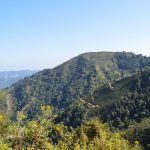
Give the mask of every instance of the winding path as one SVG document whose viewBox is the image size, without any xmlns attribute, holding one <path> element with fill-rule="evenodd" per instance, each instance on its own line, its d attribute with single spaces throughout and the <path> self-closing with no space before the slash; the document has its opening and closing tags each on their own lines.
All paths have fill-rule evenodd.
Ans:
<svg viewBox="0 0 150 150">
<path fill-rule="evenodd" d="M 12 98 L 11 94 L 8 94 L 6 97 L 7 112 L 5 113 L 9 114 L 11 112 L 12 104 Z"/>
</svg>

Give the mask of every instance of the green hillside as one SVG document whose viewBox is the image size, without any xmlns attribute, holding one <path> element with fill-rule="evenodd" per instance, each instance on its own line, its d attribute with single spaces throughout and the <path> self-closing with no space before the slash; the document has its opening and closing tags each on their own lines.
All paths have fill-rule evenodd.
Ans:
<svg viewBox="0 0 150 150">
<path fill-rule="evenodd" d="M 95 103 L 99 105 L 99 107 L 104 108 L 106 106 L 108 106 L 114 103 L 115 102 L 116 102 L 120 101 L 121 97 L 123 97 L 127 95 L 129 93 L 132 82 L 133 84 L 134 76 L 129 76 L 131 77 L 127 77 L 113 83 L 109 83 L 101 88 L 97 90 L 93 93 L 94 101 Z"/>
<path fill-rule="evenodd" d="M 104 122 L 108 122 L 111 128 L 114 129 L 124 129 L 128 127 L 129 125 L 142 121 L 143 118 L 150 117 L 150 71 L 149 69 L 145 69 L 144 71 L 139 72 L 131 77 L 127 77 L 118 81 L 115 82 L 110 85 L 107 85 L 95 91 L 93 95 L 94 99 L 93 105 L 94 104 L 100 106 L 95 109 L 95 113 L 94 116 L 96 116 L 101 117 Z"/>
<path fill-rule="evenodd" d="M 145 67 L 150 65 L 150 58 L 140 55 L 136 55 L 132 53 L 120 52 L 99 52 L 95 53 L 86 53 L 78 56 L 57 67 L 53 69 L 47 69 L 40 72 L 30 77 L 28 77 L 23 80 L 21 80 L 15 84 L 8 90 L 11 95 L 12 106 L 13 112 L 19 111 L 23 111 L 27 113 L 30 118 L 34 117 L 39 110 L 39 109 L 42 104 L 49 104 L 53 106 L 56 110 L 62 110 L 66 107 L 73 102 L 81 99 L 85 99 L 89 96 L 98 88 L 105 84 L 108 84 L 109 82 L 133 73 L 137 70 Z"/>
</svg>

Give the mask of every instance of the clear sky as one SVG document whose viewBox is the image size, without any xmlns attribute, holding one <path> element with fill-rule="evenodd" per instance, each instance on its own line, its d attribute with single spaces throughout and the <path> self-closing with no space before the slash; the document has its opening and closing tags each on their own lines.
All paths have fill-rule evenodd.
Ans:
<svg viewBox="0 0 150 150">
<path fill-rule="evenodd" d="M 9 70 L 32 69 L 38 69 L 51 68 L 83 52 L 98 51 L 130 51 L 150 56 L 150 0 L 0 0 L 0 70 Z"/>
</svg>

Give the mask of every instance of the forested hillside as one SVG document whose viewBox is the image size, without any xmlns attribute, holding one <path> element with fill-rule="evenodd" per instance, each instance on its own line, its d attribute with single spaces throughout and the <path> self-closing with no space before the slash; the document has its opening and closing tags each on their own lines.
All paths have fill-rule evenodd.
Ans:
<svg viewBox="0 0 150 150">
<path fill-rule="evenodd" d="M 127 77 L 123 79 L 112 84 L 112 89 L 108 86 L 101 88 L 94 93 L 94 102 L 100 106 L 96 111 L 96 114 L 99 114 L 104 122 L 108 122 L 111 128 L 114 129 L 124 129 L 128 127 L 130 125 L 141 121 L 145 118 L 150 116 L 150 69 L 148 68 L 143 71 L 136 74 L 130 77 Z"/>
<path fill-rule="evenodd" d="M 122 77 L 133 73 L 137 70 L 145 67 L 150 65 L 150 58 L 140 55 L 136 55 L 132 53 L 120 52 L 99 52 L 95 53 L 87 53 L 80 55 L 57 67 L 53 69 L 44 70 L 32 76 L 20 81 L 14 85 L 9 89 L 12 98 L 13 104 L 13 111 L 22 111 L 27 112 L 28 116 L 32 118 L 39 110 L 41 104 L 51 104 L 55 109 L 59 108 L 59 110 L 67 107 L 68 105 L 77 100 L 84 99 L 93 93 L 96 89 L 109 82 Z"/>
<path fill-rule="evenodd" d="M 55 120 L 57 124 L 59 122 L 64 122 L 65 125 L 70 126 L 76 127 L 82 124 L 87 120 L 92 119 L 90 118 L 96 117 L 100 118 L 103 122 L 108 124 L 112 132 L 118 132 L 123 131 L 124 137 L 130 141 L 134 143 L 136 141 L 144 146 L 145 149 L 148 150 L 150 149 L 150 100 L 150 68 L 146 68 L 142 71 L 138 71 L 136 74 L 122 78 L 113 82 L 110 82 L 95 91 L 92 96 L 92 102 L 90 99 L 91 96 L 84 101 L 84 100 L 77 101 L 73 103 L 66 108 L 64 112 L 60 113 Z"/>
</svg>

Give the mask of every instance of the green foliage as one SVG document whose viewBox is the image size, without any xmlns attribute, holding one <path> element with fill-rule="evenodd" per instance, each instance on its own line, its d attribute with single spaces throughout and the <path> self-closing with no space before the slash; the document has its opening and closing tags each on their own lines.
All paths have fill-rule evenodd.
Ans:
<svg viewBox="0 0 150 150">
<path fill-rule="evenodd" d="M 59 112 L 55 120 L 56 123 L 63 122 L 66 126 L 70 126 L 75 127 L 80 126 L 84 121 L 88 119 L 89 113 L 88 115 L 89 111 L 88 108 L 83 104 L 79 101 L 75 101 L 75 102 L 70 104 L 63 112 Z"/>
<path fill-rule="evenodd" d="M 116 82 L 111 84 L 112 88 L 108 85 L 103 87 L 99 89 L 93 93 L 94 100 L 94 104 L 98 104 L 100 107 L 95 109 L 93 112 L 93 116 L 97 116 L 101 118 L 104 122 L 107 122 L 110 126 L 112 130 L 122 129 L 126 129 L 131 125 L 137 122 L 143 121 L 141 120 L 146 117 L 150 117 L 150 97 L 149 99 L 150 93 L 150 72 L 147 68 L 141 72 L 136 73 L 136 74 L 117 81 Z"/>
<path fill-rule="evenodd" d="M 118 67 L 123 69 L 124 70 L 132 69 L 143 68 L 150 65 L 150 59 L 145 56 L 145 57 L 141 55 L 136 55 L 132 53 L 128 53 L 125 52 L 121 53 L 117 53 L 117 57 Z"/>
<path fill-rule="evenodd" d="M 23 112 L 18 112 L 17 119 L 18 120 L 14 122 L 7 121 L 10 122 L 10 123 L 5 126 L 0 124 L 1 137 L 3 137 L 3 141 L 5 141 L 6 145 L 10 147 L 15 150 L 32 149 L 45 149 L 50 150 L 52 146 L 52 143 L 50 139 L 49 138 L 49 134 L 51 133 L 52 123 L 52 114 L 51 107 L 49 106 L 42 106 L 41 109 L 42 109 L 42 113 L 36 120 L 26 121 L 25 122 L 26 117 Z M 5 132 L 3 131 L 7 130 L 7 132 Z M 4 123 L 4 118 L 3 121 Z"/>
<path fill-rule="evenodd" d="M 69 148 L 71 150 L 119 150 L 117 149 L 124 150 L 136 150 L 141 149 L 140 145 L 130 145 L 128 141 L 122 138 L 120 134 L 118 133 L 111 133 L 108 129 L 108 127 L 97 120 L 92 120 L 88 122 L 87 122 L 80 127 L 70 133 L 58 143 L 58 147 L 61 149 L 67 149 Z"/>
<path fill-rule="evenodd" d="M 124 133 L 124 137 L 129 140 L 133 143 L 136 141 L 137 141 L 144 146 L 145 150 L 149 150 L 150 148 L 150 119 L 144 119 L 143 121 L 137 124 L 137 123 L 129 127 Z"/>
<path fill-rule="evenodd" d="M 120 133 L 111 133 L 108 128 L 106 124 L 102 124 L 101 122 L 96 119 L 83 123 L 81 127 L 75 128 L 71 128 L 69 129 L 62 124 L 54 124 L 52 120 L 53 120 L 52 108 L 49 106 L 41 106 L 41 115 L 34 119 L 29 121 L 25 121 L 26 117 L 23 112 L 18 112 L 17 119 L 15 122 L 7 119 L 1 116 L 0 119 L 1 122 L 0 127 L 0 149 L 5 150 L 42 150 L 40 149 L 50 150 L 98 150 L 96 149 L 103 150 L 119 150 L 117 149 L 124 150 L 142 150 L 141 146 L 138 144 L 130 144 L 130 142 L 122 137 Z M 7 122 L 7 126 L 3 125 Z"/>
<path fill-rule="evenodd" d="M 5 113 L 7 109 L 6 100 L 6 92 L 2 91 L 0 91 L 0 113 Z"/>
</svg>

